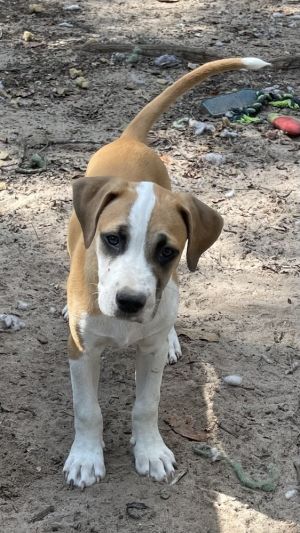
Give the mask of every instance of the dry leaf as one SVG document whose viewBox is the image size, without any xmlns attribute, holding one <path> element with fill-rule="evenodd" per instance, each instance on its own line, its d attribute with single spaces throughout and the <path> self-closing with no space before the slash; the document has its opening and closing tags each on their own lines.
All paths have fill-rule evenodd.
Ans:
<svg viewBox="0 0 300 533">
<path fill-rule="evenodd" d="M 183 335 L 194 341 L 199 340 L 207 341 L 208 342 L 219 342 L 220 338 L 219 334 L 215 332 L 209 332 L 199 328 L 187 328 L 177 327 L 176 330 L 178 335 Z"/>
<path fill-rule="evenodd" d="M 167 417 L 164 420 L 171 428 L 174 432 L 190 440 L 200 442 L 206 441 L 208 438 L 207 432 L 194 429 L 195 422 L 191 416 L 185 418 L 185 420 L 174 414 Z"/>
<path fill-rule="evenodd" d="M 160 156 L 160 158 L 166 165 L 171 164 L 172 160 L 172 159 L 169 155 L 165 154 L 164 154 Z"/>
<path fill-rule="evenodd" d="M 9 152 L 6 150 L 0 150 L 0 160 L 6 160 L 9 156 Z"/>
</svg>

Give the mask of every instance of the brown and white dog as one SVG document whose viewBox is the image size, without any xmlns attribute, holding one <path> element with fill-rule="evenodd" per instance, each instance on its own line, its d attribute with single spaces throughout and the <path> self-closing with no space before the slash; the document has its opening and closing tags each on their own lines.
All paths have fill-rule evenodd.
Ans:
<svg viewBox="0 0 300 533">
<path fill-rule="evenodd" d="M 182 94 L 206 78 L 224 71 L 244 69 L 259 69 L 269 64 L 257 58 L 234 58 L 209 62 L 182 77 L 146 106 L 129 125 L 119 139 L 102 148 L 93 155 L 88 165 L 86 177 L 75 180 L 73 184 L 74 211 L 69 224 L 68 244 L 71 266 L 67 289 L 67 306 L 70 327 L 69 354 L 75 416 L 75 438 L 64 467 L 67 483 L 83 488 L 103 478 L 105 473 L 102 417 L 97 395 L 100 366 L 100 355 L 107 345 L 122 347 L 137 346 L 136 369 L 136 397 L 132 418 L 132 442 L 136 469 L 139 474 L 151 476 L 154 480 L 163 480 L 174 474 L 175 457 L 164 442 L 158 428 L 158 411 L 162 373 L 167 360 L 174 363 L 182 353 L 174 327 L 178 304 L 178 294 L 176 270 L 187 240 L 187 265 L 192 272 L 196 269 L 199 258 L 218 238 L 223 224 L 221 216 L 191 194 L 172 192 L 167 170 L 158 155 L 145 144 L 148 131 L 161 114 Z"/>
</svg>

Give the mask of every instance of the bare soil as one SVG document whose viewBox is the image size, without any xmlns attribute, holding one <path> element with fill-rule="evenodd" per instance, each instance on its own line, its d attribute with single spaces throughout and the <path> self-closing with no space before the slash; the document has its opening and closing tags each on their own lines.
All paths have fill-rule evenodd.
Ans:
<svg viewBox="0 0 300 533">
<path fill-rule="evenodd" d="M 66 229 L 71 209 L 71 177 L 83 174 L 90 156 L 99 146 L 115 138 L 137 111 L 167 84 L 187 71 L 187 61 L 167 70 L 155 66 L 152 59 L 143 57 L 138 64 L 112 63 L 110 55 L 81 48 L 91 36 L 106 42 L 170 42 L 191 46 L 224 56 L 258 56 L 267 60 L 296 51 L 299 45 L 299 5 L 293 1 L 212 1 L 180 0 L 174 3 L 109 0 L 78 0 L 79 11 L 63 11 L 68 2 L 44 1 L 45 13 L 30 14 L 28 1 L 0 1 L 0 76 L 5 92 L 0 91 L 0 150 L 9 152 L 0 162 L 1 262 L 1 294 L 0 313 L 17 312 L 27 325 L 21 331 L 1 333 L 0 416 L 0 532 L 11 533 L 64 531 L 103 532 L 282 533 L 300 533 L 299 495 L 287 501 L 284 493 L 297 483 L 293 462 L 299 455 L 300 440 L 299 361 L 299 258 L 299 141 L 274 133 L 267 123 L 237 128 L 238 136 L 232 140 L 220 137 L 222 119 L 214 120 L 217 134 L 197 137 L 189 127 L 182 131 L 173 128 L 173 121 L 184 116 L 201 119 L 200 102 L 203 98 L 243 87 L 261 88 L 278 83 L 283 90 L 291 86 L 299 96 L 299 70 L 236 73 L 219 76 L 186 95 L 162 119 L 149 140 L 166 162 L 176 190 L 191 191 L 218 209 L 226 221 L 221 239 L 201 259 L 197 273 L 190 274 L 183 259 L 180 268 L 181 303 L 177 326 L 193 330 L 192 337 L 180 335 L 184 356 L 176 365 L 165 369 L 160 412 L 160 426 L 163 436 L 177 457 L 179 473 L 188 471 L 173 487 L 141 478 L 134 471 L 130 449 L 130 412 L 134 396 L 134 350 L 107 351 L 103 359 L 100 394 L 105 427 L 107 479 L 83 492 L 68 489 L 63 482 L 62 467 L 73 438 L 72 400 L 66 346 L 68 330 L 59 312 L 65 303 L 65 283 L 68 272 Z M 242 464 L 248 474 L 257 479 L 268 477 L 268 467 L 273 464 L 280 473 L 276 492 L 253 491 L 242 486 L 225 462 L 211 462 L 194 454 L 192 442 L 174 432 L 164 419 L 174 414 L 184 422 L 190 415 L 197 430 L 206 432 L 208 441 Z M 47 158 L 47 170 L 33 175 L 16 171 L 19 166 L 25 167 L 34 152 Z M 200 157 L 211 150 L 226 155 L 226 163 L 219 167 L 204 164 Z M 76 86 L 69 74 L 70 67 L 80 68 L 90 84 L 86 91 Z M 129 516 L 125 504 L 140 501 L 147 506 L 136 519 Z M 224 384 L 221 378 L 231 373 L 243 376 L 243 385 L 235 388 Z M 22 37 L 24 31 L 31 31 L 35 40 L 25 44 Z M 30 304 L 28 311 L 16 309 L 19 299 Z M 235 195 L 229 199 L 225 192 L 234 189 Z"/>
</svg>

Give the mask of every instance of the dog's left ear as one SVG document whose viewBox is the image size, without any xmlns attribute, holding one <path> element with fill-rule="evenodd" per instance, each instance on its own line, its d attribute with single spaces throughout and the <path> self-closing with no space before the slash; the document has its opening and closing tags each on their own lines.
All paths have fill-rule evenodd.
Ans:
<svg viewBox="0 0 300 533">
<path fill-rule="evenodd" d="M 120 195 L 126 187 L 126 183 L 116 178 L 110 177 L 86 177 L 73 180 L 73 203 L 76 215 L 80 223 L 83 234 L 85 247 L 89 249 L 95 234 L 98 220 L 105 207 Z"/>
<path fill-rule="evenodd" d="M 190 271 L 195 271 L 199 258 L 217 239 L 222 231 L 223 223 L 223 219 L 216 211 L 205 204 L 189 193 L 179 193 L 180 203 L 179 209 L 186 225 L 188 237 L 187 258 L 187 264 Z"/>
</svg>

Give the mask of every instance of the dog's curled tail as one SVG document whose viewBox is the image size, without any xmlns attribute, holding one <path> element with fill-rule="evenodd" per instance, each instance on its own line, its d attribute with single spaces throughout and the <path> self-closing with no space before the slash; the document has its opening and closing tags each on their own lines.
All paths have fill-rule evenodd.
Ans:
<svg viewBox="0 0 300 533">
<path fill-rule="evenodd" d="M 222 72 L 245 69 L 252 70 L 258 70 L 271 64 L 260 59 L 251 57 L 247 58 L 231 58 L 214 61 L 204 64 L 180 78 L 143 108 L 127 127 L 120 137 L 129 137 L 145 143 L 147 134 L 160 115 L 166 111 L 171 104 L 187 91 L 207 78 Z"/>
</svg>

